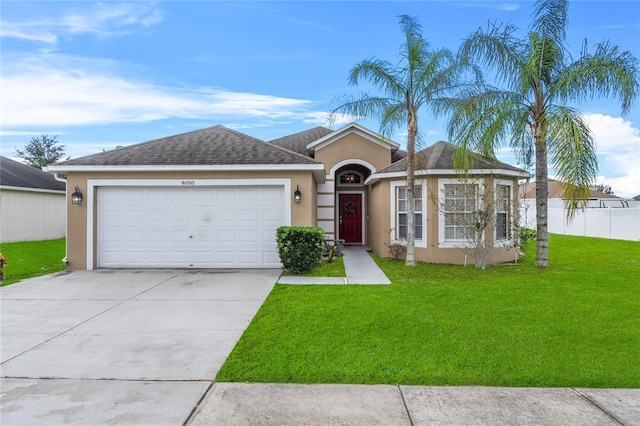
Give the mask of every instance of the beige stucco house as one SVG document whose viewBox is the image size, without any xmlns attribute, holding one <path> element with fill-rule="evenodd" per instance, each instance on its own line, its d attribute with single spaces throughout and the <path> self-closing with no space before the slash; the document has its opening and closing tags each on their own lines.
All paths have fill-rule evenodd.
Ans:
<svg viewBox="0 0 640 426">
<path fill-rule="evenodd" d="M 389 257 L 388 244 L 406 236 L 405 153 L 399 149 L 399 144 L 354 123 L 335 131 L 320 127 L 268 142 L 262 141 L 222 126 L 216 126 L 58 163 L 47 170 L 68 175 L 67 260 L 70 269 L 171 267 L 180 268 L 259 268 L 280 266 L 275 243 L 275 229 L 281 225 L 321 226 L 330 239 L 344 239 L 346 244 L 367 245 L 380 257 Z M 526 172 L 498 161 L 477 156 L 468 179 L 461 179 L 453 168 L 453 145 L 441 141 L 418 153 L 418 198 L 416 202 L 416 258 L 422 262 L 463 263 L 469 251 L 459 225 L 434 199 L 439 193 L 441 198 L 459 198 L 466 188 L 477 188 L 476 193 L 500 194 L 500 206 L 485 236 L 492 248 L 489 262 L 512 261 L 518 252 L 512 249 L 514 215 L 518 192 L 518 180 L 529 176 Z M 83 197 L 81 204 L 72 204 L 71 195 L 76 186 Z"/>
</svg>

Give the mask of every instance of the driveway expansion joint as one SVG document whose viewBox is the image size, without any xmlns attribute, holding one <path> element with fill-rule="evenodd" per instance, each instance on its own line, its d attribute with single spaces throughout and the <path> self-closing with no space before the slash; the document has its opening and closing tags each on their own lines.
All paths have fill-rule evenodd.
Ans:
<svg viewBox="0 0 640 426">
<path fill-rule="evenodd" d="M 397 386 L 404 408 L 406 412 L 411 426 L 414 426 L 414 422 L 411 416 L 411 414 L 406 402 L 402 389 L 401 385 L 397 385 Z"/>
<path fill-rule="evenodd" d="M 623 426 L 626 424 L 619 419 L 613 414 L 607 410 L 591 398 L 583 394 L 576 389 L 571 387 L 571 390 L 584 399 L 588 403 L 596 408 L 617 423 Z"/>
</svg>

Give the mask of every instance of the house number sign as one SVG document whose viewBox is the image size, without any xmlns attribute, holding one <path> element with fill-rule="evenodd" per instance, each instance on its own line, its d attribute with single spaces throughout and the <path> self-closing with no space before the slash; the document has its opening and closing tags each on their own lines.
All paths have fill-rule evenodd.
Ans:
<svg viewBox="0 0 640 426">
<path fill-rule="evenodd" d="M 195 181 L 193 180 L 182 180 L 181 182 L 183 186 L 193 186 L 195 185 Z"/>
</svg>

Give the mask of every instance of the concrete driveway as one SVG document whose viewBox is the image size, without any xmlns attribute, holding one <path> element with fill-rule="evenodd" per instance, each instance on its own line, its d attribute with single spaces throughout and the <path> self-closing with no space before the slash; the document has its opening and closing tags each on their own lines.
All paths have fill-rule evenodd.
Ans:
<svg viewBox="0 0 640 426">
<path fill-rule="evenodd" d="M 279 270 L 186 271 L 182 270 L 98 270 L 63 273 L 38 278 L 1 288 L 0 407 L 0 424 L 183 424 L 209 388 L 218 370 L 271 290 L 279 275 Z"/>
</svg>

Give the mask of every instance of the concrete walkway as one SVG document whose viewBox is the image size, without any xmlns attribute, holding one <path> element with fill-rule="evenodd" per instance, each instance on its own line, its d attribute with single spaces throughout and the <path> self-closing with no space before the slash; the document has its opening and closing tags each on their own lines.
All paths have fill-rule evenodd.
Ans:
<svg viewBox="0 0 640 426">
<path fill-rule="evenodd" d="M 440 387 L 373 385 L 330 385 L 215 383 L 187 423 L 191 425 L 381 425 L 389 426 L 402 425 L 471 425 L 475 426 L 516 425 L 640 425 L 640 389 L 510 388 L 486 387 Z"/>
<path fill-rule="evenodd" d="M 292 276 L 282 276 L 278 281 L 279 284 L 318 284 L 322 285 L 333 284 L 356 284 L 379 285 L 390 285 L 390 281 L 369 255 L 366 246 L 345 246 L 343 252 L 343 256 L 345 271 L 347 276 L 343 278 L 335 277 L 314 277 Z"/>
</svg>

